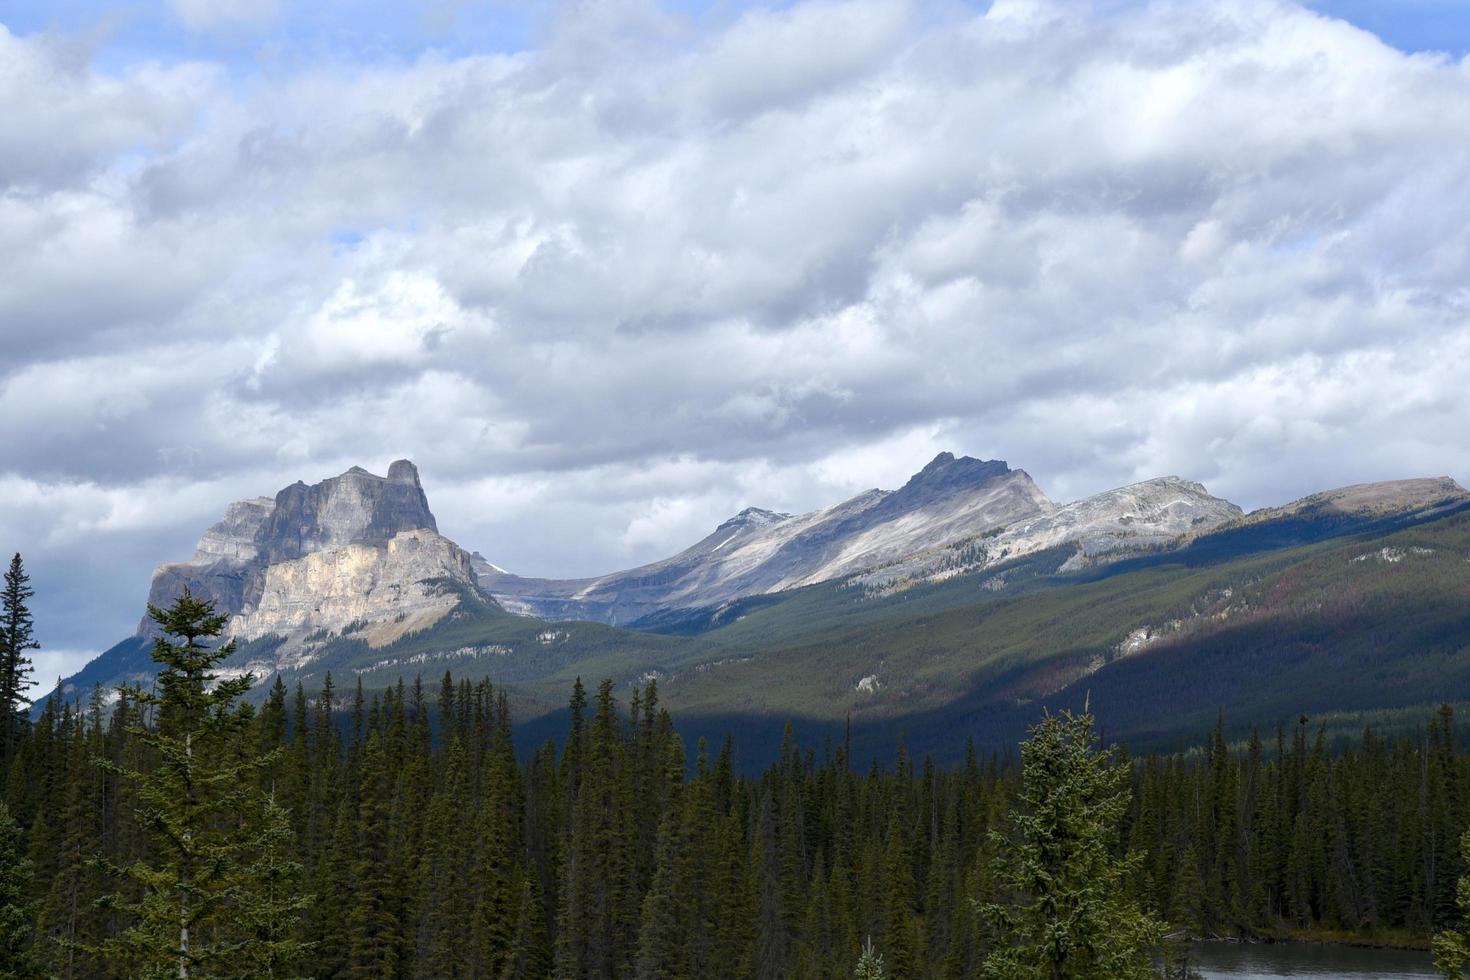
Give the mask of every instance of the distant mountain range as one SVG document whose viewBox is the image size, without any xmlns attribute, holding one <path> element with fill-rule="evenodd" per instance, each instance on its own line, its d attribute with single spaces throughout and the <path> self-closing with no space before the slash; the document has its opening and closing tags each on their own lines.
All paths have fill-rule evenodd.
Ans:
<svg viewBox="0 0 1470 980">
<path fill-rule="evenodd" d="M 938 743 L 959 728 L 1001 742 L 1023 729 L 1037 699 L 1072 697 L 1078 683 L 1101 692 L 1141 664 L 1173 663 L 1169 725 L 1136 710 L 1134 726 L 1150 738 L 1165 738 L 1198 712 L 1225 708 L 1248 716 L 1271 697 L 1209 694 L 1229 665 L 1205 685 L 1181 648 L 1249 626 L 1258 630 L 1279 598 L 1290 591 L 1294 620 L 1250 649 L 1267 658 L 1250 684 L 1272 684 L 1272 652 L 1303 649 L 1301 632 L 1344 594 L 1299 595 L 1302 571 L 1289 588 L 1275 580 L 1298 563 L 1318 562 L 1323 548 L 1389 541 L 1329 564 L 1326 579 L 1348 576 L 1352 595 L 1377 595 L 1408 569 L 1434 566 L 1433 586 L 1416 595 L 1394 593 L 1389 615 L 1406 635 L 1427 601 L 1459 595 L 1460 619 L 1436 613 L 1437 648 L 1470 660 L 1470 544 L 1450 559 L 1469 518 L 1470 494 L 1448 477 L 1345 487 L 1249 514 L 1187 479 L 1161 477 L 1059 506 L 1008 464 L 942 453 L 895 491 L 871 490 L 824 510 L 797 516 L 749 507 L 675 557 L 587 580 L 552 580 L 517 577 L 441 535 L 412 462 L 397 460 L 383 478 L 356 467 L 312 486 L 298 482 L 274 495 L 237 502 L 202 536 L 192 559 L 158 566 L 148 602 L 166 606 L 185 586 L 216 601 L 240 647 L 229 668 L 318 686 L 326 673 L 378 687 L 415 674 L 489 676 L 512 687 L 527 721 L 553 716 L 573 678 L 611 676 L 628 685 L 658 678 L 665 696 L 692 725 L 741 727 L 749 716 L 786 715 L 821 731 L 850 718 L 875 745 L 898 729 Z M 1470 698 L 1470 686 L 1430 696 L 1418 667 L 1399 689 L 1355 677 L 1298 691 L 1298 710 L 1387 708 L 1422 697 Z M 152 680 L 151 625 L 145 617 L 138 630 L 63 683 L 66 694 Z M 1439 543 L 1393 543 L 1416 527 Z M 1421 652 L 1398 645 L 1395 670 Z M 1117 693 L 1127 702 L 1146 695 L 1146 684 Z"/>
<path fill-rule="evenodd" d="M 475 565 L 480 584 L 510 611 L 542 617 L 588 619 L 637 627 L 645 617 L 661 617 L 671 610 L 713 606 L 748 595 L 781 592 L 891 565 L 906 578 L 930 578 L 950 572 L 953 549 L 960 548 L 970 568 L 1064 543 L 1077 543 L 1079 562 L 1093 561 L 1164 543 L 1190 531 L 1207 530 L 1241 516 L 1239 507 L 1209 495 L 1202 486 L 1172 477 L 1150 481 L 1060 507 L 1052 503 L 1024 470 L 1012 470 L 1004 461 L 956 457 L 946 452 L 937 456 L 897 491 L 870 490 L 832 507 L 796 517 L 751 507 L 720 525 L 708 537 L 670 559 L 591 579 L 555 580 L 521 578 L 480 562 Z"/>
</svg>

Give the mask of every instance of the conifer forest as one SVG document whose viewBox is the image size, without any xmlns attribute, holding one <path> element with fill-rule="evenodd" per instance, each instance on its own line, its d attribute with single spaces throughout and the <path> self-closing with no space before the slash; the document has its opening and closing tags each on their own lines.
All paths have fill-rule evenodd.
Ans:
<svg viewBox="0 0 1470 980">
<path fill-rule="evenodd" d="M 1129 759 L 1121 746 L 1102 747 L 1088 714 L 1044 713 L 1015 755 L 967 754 L 962 766 L 942 769 L 895 746 L 890 765 L 855 768 L 846 745 L 801 746 L 788 729 L 778 757 L 757 775 L 741 771 L 733 743 L 684 745 L 652 682 L 620 698 L 611 680 L 569 691 L 570 725 L 559 745 L 516 746 L 506 691 L 485 681 L 413 677 L 378 692 L 325 680 L 318 692 L 274 682 L 259 707 L 241 698 L 252 681 L 213 670 L 229 649 L 211 605 L 186 595 L 169 609 L 156 609 L 158 678 L 151 686 L 48 699 L 33 720 L 21 693 L 30 647 L 29 592 L 18 557 L 7 577 L 3 656 L 8 679 L 0 837 L 0 976 L 9 977 L 797 978 L 1144 977 L 1165 969 L 1172 938 L 1340 935 L 1434 944 L 1442 970 L 1457 977 L 1467 958 L 1462 916 L 1470 894 L 1461 843 L 1470 809 L 1470 757 L 1456 749 L 1453 712 L 1444 708 L 1410 736 L 1367 733 L 1340 751 L 1305 717 L 1234 745 L 1218 730 L 1188 754 Z"/>
</svg>

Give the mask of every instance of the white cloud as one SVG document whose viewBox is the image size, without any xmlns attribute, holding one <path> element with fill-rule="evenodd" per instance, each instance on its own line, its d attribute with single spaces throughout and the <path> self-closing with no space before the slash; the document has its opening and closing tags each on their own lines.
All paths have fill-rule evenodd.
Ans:
<svg viewBox="0 0 1470 980">
<path fill-rule="evenodd" d="M 1457 399 L 1470 384 L 1470 142 L 1470 78 L 1464 62 L 1399 53 L 1368 34 L 1281 0 L 1098 6 L 1032 0 L 993 4 L 987 13 L 891 0 L 816 0 L 698 23 L 648 3 L 605 0 L 562 13 L 534 52 L 251 73 L 191 62 L 98 68 L 64 38 L 0 34 L 0 192 L 0 427 L 18 500 L 4 540 L 33 553 L 58 644 L 79 649 L 110 639 L 72 614 L 76 562 L 107 584 L 98 623 L 132 622 L 149 565 L 180 554 L 227 499 L 406 455 L 418 460 L 443 529 L 510 569 L 545 574 L 596 573 L 675 551 L 745 505 L 808 510 L 872 485 L 894 486 L 941 448 L 1009 459 L 1061 500 L 1166 471 L 1197 478 L 1249 507 L 1356 480 L 1452 472 L 1470 447 Z M 183 5 L 178 13 L 199 32 L 261 23 L 271 12 L 256 4 Z"/>
<path fill-rule="evenodd" d="M 206 31 L 235 25 L 261 26 L 275 19 L 278 13 L 278 0 L 169 0 L 175 15 L 192 31 Z"/>
</svg>

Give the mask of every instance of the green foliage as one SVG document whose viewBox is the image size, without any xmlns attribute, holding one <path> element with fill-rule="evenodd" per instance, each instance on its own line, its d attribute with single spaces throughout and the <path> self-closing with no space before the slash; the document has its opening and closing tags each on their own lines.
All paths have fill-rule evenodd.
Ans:
<svg viewBox="0 0 1470 980">
<path fill-rule="evenodd" d="M 162 666 L 154 692 L 133 691 L 134 703 L 157 711 L 156 724 L 135 723 L 127 732 L 156 762 L 147 769 L 103 761 L 136 790 L 139 822 L 157 842 L 157 858 L 111 868 L 132 887 L 107 896 L 105 903 L 132 921 L 126 929 L 83 948 L 121 971 L 138 977 L 228 974 L 237 964 L 262 960 L 280 966 L 293 948 L 279 935 L 259 934 L 261 916 L 295 911 L 290 901 L 276 892 L 290 865 L 255 851 L 266 840 L 285 847 L 279 816 L 267 805 L 265 814 L 273 819 L 257 835 L 249 830 L 259 791 L 255 779 L 270 760 L 243 746 L 246 716 L 231 710 L 254 680 L 248 675 L 222 679 L 212 669 L 232 652 L 231 644 L 211 648 L 204 641 L 221 633 L 227 617 L 214 614 L 213 603 L 196 599 L 186 590 L 168 610 L 150 606 L 149 613 L 162 633 L 153 646 L 153 658 Z"/>
<path fill-rule="evenodd" d="M 1456 980 L 1465 976 L 1466 970 L 1470 965 L 1470 874 L 1460 876 L 1456 886 L 1458 921 L 1455 925 L 1439 932 L 1434 936 L 1433 949 L 1435 967 L 1444 977 Z M 1461 854 L 1464 862 L 1470 865 L 1470 830 L 1461 837 Z"/>
<path fill-rule="evenodd" d="M 985 962 L 986 975 L 1001 978 L 1076 978 L 1080 980 L 1151 977 L 1151 955 L 1163 939 L 1164 925 L 1128 894 L 1128 881 L 1137 874 L 1141 856 L 1120 857 L 1121 825 L 1130 801 L 1130 767 L 1112 752 L 1097 750 L 1091 714 L 1047 715 L 1022 746 L 1022 787 L 1010 835 L 995 841 L 1005 852 L 996 872 L 1004 900 L 986 904 L 985 912 L 995 925 L 999 941 Z"/>
<path fill-rule="evenodd" d="M 4 803 L 0 803 L 0 980 L 28 980 L 42 975 L 31 954 L 34 920 L 33 903 L 28 900 L 34 867 L 22 852 L 19 828 Z"/>
<path fill-rule="evenodd" d="M 240 802 L 217 810 L 200 831 L 226 857 L 195 940 L 222 953 L 190 975 L 529 979 L 610 977 L 839 980 L 877 972 L 895 980 L 959 980 L 982 975 L 986 964 L 1033 976 L 1047 938 L 1066 940 L 1065 976 L 1099 975 L 1098 956 L 1118 961 L 1114 976 L 1141 975 L 1135 951 L 1158 925 L 1141 908 L 1167 910 L 1188 933 L 1275 937 L 1300 929 L 1400 940 L 1461 927 L 1455 904 L 1470 791 L 1470 756 L 1458 749 L 1451 710 L 1436 711 L 1410 738 L 1364 733 L 1355 745 L 1335 745 L 1326 727 L 1301 721 L 1278 732 L 1274 745 L 1227 742 L 1223 720 L 1190 752 L 1126 762 L 1118 752 L 1099 752 L 1083 718 L 1052 715 L 1016 766 L 962 744 L 952 768 L 914 761 L 902 747 L 889 766 L 856 767 L 846 741 L 803 750 L 789 726 L 767 768 L 743 776 L 733 739 L 712 755 L 702 742 L 689 762 L 658 687 L 574 686 L 563 742 L 516 753 L 507 692 L 495 684 L 446 675 L 428 692 L 416 681 L 373 691 L 323 681 L 319 694 L 271 681 L 260 709 L 223 704 L 205 713 L 221 734 L 194 739 L 199 775 L 236 768 Z M 125 689 L 110 709 L 99 691 L 82 703 L 54 695 L 21 740 L 5 798 L 24 836 L 14 850 L 35 865 L 13 921 L 47 977 L 146 977 L 148 962 L 88 955 L 149 926 L 150 878 L 101 876 L 98 868 L 155 870 L 159 894 L 175 895 L 176 847 L 153 819 L 142 775 L 162 781 L 171 762 L 155 736 L 182 739 L 185 714 Z M 160 948 L 179 945 L 161 927 L 144 936 Z M 155 972 L 177 975 L 177 962 L 158 957 Z"/>
<path fill-rule="evenodd" d="M 3 585 L 0 589 L 0 772 L 8 771 L 16 752 L 21 734 L 25 727 L 25 712 L 31 703 L 26 694 L 33 670 L 32 661 L 26 652 L 40 648 L 33 635 L 34 624 L 27 603 L 34 596 L 19 553 L 13 557 L 4 575 Z"/>
<path fill-rule="evenodd" d="M 854 973 L 855 980 L 886 980 L 883 959 L 873 948 L 871 936 L 865 942 Z"/>
<path fill-rule="evenodd" d="M 232 926 L 241 937 L 234 959 L 242 977 L 295 977 L 312 944 L 300 940 L 297 927 L 304 912 L 312 905 L 312 898 L 304 891 L 303 864 L 297 857 L 295 836 L 290 824 L 290 815 L 273 796 L 267 796 L 254 824 L 255 832 L 244 844 L 245 860 L 232 897 Z"/>
</svg>

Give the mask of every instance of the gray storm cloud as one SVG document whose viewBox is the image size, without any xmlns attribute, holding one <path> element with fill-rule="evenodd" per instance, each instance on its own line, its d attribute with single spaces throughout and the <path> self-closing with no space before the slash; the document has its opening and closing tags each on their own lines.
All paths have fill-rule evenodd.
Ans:
<svg viewBox="0 0 1470 980">
<path fill-rule="evenodd" d="M 1461 395 L 1470 385 L 1470 67 L 1439 56 L 1402 54 L 1356 28 L 1287 3 L 1155 4 L 1091 14 L 1079 4 L 1001 0 L 984 13 L 882 0 L 852 0 L 751 11 L 711 29 L 642 4 L 584 4 L 529 53 L 327 68 L 232 81 L 223 66 L 185 62 L 101 69 L 65 38 L 0 34 L 0 330 L 1 546 L 24 551 L 36 574 L 41 638 L 58 649 L 97 650 L 130 628 L 154 563 L 187 555 L 193 535 L 231 499 L 407 455 L 417 460 L 444 532 L 509 569 L 536 574 L 596 573 L 672 552 L 746 504 L 803 511 L 873 485 L 895 486 L 940 448 L 1010 459 L 1061 500 L 1149 476 L 1178 472 L 1250 507 L 1357 480 L 1459 472 L 1470 442 Z"/>
</svg>

